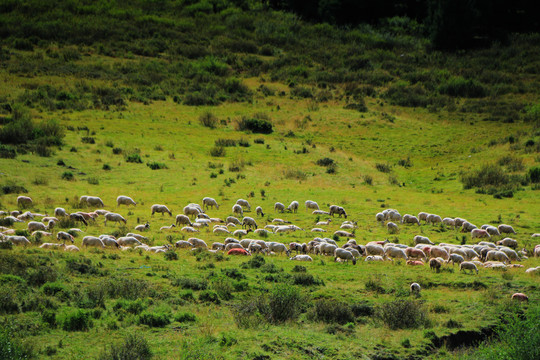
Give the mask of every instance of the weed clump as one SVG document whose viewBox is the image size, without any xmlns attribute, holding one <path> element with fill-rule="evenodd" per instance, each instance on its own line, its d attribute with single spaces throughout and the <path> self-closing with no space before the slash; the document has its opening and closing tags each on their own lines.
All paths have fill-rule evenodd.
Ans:
<svg viewBox="0 0 540 360">
<path fill-rule="evenodd" d="M 328 323 L 332 323 L 345 324 L 350 322 L 354 322 L 354 315 L 349 304 L 345 302 L 340 302 L 332 299 L 322 299 L 315 302 L 312 312 L 311 316 L 314 320 L 323 322 Z"/>
<path fill-rule="evenodd" d="M 168 169 L 169 168 L 165 165 L 167 164 L 155 162 L 145 164 L 151 169 L 154 170 L 164 169 Z"/>
<path fill-rule="evenodd" d="M 251 118 L 244 116 L 241 119 L 237 120 L 237 127 L 236 125 L 238 131 L 250 131 L 254 133 L 269 134 L 273 132 L 273 128 L 272 124 L 268 115 L 264 114 L 256 114 Z"/>
<path fill-rule="evenodd" d="M 209 111 L 205 112 L 199 116 L 199 120 L 200 124 L 211 129 L 212 129 L 216 128 L 219 122 L 218 118 L 212 113 L 212 112 Z"/>
<path fill-rule="evenodd" d="M 62 321 L 62 326 L 63 330 L 68 331 L 86 331 L 90 329 L 93 325 L 92 321 L 90 317 L 90 312 L 78 309 L 73 311 L 66 314 Z"/>
<path fill-rule="evenodd" d="M 429 325 L 429 320 L 427 317 L 427 311 L 425 311 L 424 307 L 420 302 L 411 300 L 404 300 L 401 299 L 384 303 L 376 308 L 375 315 L 386 325 L 392 330 L 416 328 Z"/>
<path fill-rule="evenodd" d="M 145 360 L 149 360 L 154 356 L 147 340 L 143 336 L 136 334 L 130 334 L 124 338 L 123 342 L 113 344 L 105 348 L 103 352 L 99 355 L 98 360 Z"/>
<path fill-rule="evenodd" d="M 139 324 L 146 325 L 152 327 L 163 327 L 170 324 L 171 321 L 168 314 L 164 313 L 153 312 L 145 311 L 139 315 Z"/>
</svg>

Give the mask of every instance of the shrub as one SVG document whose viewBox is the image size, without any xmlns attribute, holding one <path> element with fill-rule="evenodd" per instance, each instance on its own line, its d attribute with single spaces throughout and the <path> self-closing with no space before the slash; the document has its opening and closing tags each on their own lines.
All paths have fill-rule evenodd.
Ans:
<svg viewBox="0 0 540 360">
<path fill-rule="evenodd" d="M 82 143 L 93 144 L 95 144 L 95 139 L 92 137 L 82 137 L 81 139 Z"/>
<path fill-rule="evenodd" d="M 99 179 L 95 177 L 89 177 L 87 180 L 88 183 L 92 185 L 99 185 Z"/>
<path fill-rule="evenodd" d="M 194 322 L 198 319 L 197 318 L 194 314 L 187 312 L 182 312 L 175 314 L 174 318 L 175 320 L 175 321 L 183 323 L 184 322 Z"/>
<path fill-rule="evenodd" d="M 429 325 L 429 321 L 427 317 L 427 311 L 421 303 L 417 301 L 400 299 L 394 301 L 383 303 L 376 308 L 375 315 L 386 325 L 392 330 L 401 329 L 417 328 L 421 326 L 425 326 Z"/>
<path fill-rule="evenodd" d="M 102 352 L 98 358 L 98 360 L 149 360 L 154 356 L 147 340 L 142 335 L 136 334 L 129 334 L 124 338 L 123 342 L 116 343 L 111 345 Z"/>
<path fill-rule="evenodd" d="M 172 285 L 175 286 L 179 286 L 183 289 L 200 290 L 204 290 L 208 287 L 208 283 L 207 281 L 203 279 L 196 278 L 180 277 L 182 278 L 174 278 L 172 281 Z"/>
<path fill-rule="evenodd" d="M 74 180 L 74 176 L 72 172 L 68 171 L 65 171 L 61 176 L 61 177 L 63 180 L 72 181 Z"/>
<path fill-rule="evenodd" d="M 224 147 L 220 146 L 214 146 L 214 147 L 210 149 L 210 155 L 214 157 L 223 157 L 226 155 L 226 151 Z"/>
<path fill-rule="evenodd" d="M 304 172 L 300 170 L 296 169 L 288 169 L 284 171 L 284 177 L 287 179 L 303 180 L 307 179 L 307 174 Z"/>
<path fill-rule="evenodd" d="M 66 267 L 68 271 L 77 272 L 81 274 L 99 274 L 99 269 L 94 265 L 90 259 L 82 258 L 71 258 L 66 260 Z"/>
<path fill-rule="evenodd" d="M 503 170 L 499 165 L 493 164 L 486 164 L 477 170 L 473 170 L 468 173 L 462 175 L 461 180 L 465 189 L 470 189 L 474 187 L 494 186 L 497 187 L 508 184 L 510 180 L 509 176 L 505 174 Z"/>
<path fill-rule="evenodd" d="M 364 175 L 364 180 L 365 184 L 370 185 L 374 184 L 373 183 L 373 177 L 370 175 Z"/>
<path fill-rule="evenodd" d="M 139 298 L 148 296 L 150 292 L 151 288 L 151 284 L 147 281 L 141 279 L 121 278 L 112 278 L 105 281 L 102 285 L 105 288 L 108 295 L 113 298 L 123 298 L 131 300 L 135 300 Z"/>
<path fill-rule="evenodd" d="M 219 138 L 215 140 L 215 146 L 220 147 L 234 147 L 236 146 L 238 141 L 233 139 L 229 139 Z"/>
<path fill-rule="evenodd" d="M 204 126 L 212 129 L 216 128 L 219 122 L 218 118 L 212 113 L 209 111 L 205 112 L 199 116 L 199 122 Z"/>
<path fill-rule="evenodd" d="M 249 118 L 244 116 L 239 120 L 237 120 L 237 130 L 242 131 L 250 131 L 254 133 L 269 134 L 273 132 L 273 128 L 272 124 L 267 116 L 265 116 L 258 118 Z"/>
<path fill-rule="evenodd" d="M 106 171 L 110 171 L 111 170 L 111 166 L 108 164 L 104 164 L 102 168 L 102 169 Z"/>
<path fill-rule="evenodd" d="M 147 304 L 143 301 L 140 299 L 135 300 L 119 299 L 113 306 L 114 311 L 123 310 L 132 314 L 138 314 L 145 310 L 147 308 Z"/>
<path fill-rule="evenodd" d="M 532 183 L 540 183 L 540 167 L 532 167 L 534 168 L 529 168 L 528 175 L 528 177 Z"/>
<path fill-rule="evenodd" d="M 291 92 L 291 96 L 301 98 L 313 98 L 313 91 L 310 89 L 305 87 L 297 86 L 293 88 L 292 88 L 290 94 Z"/>
<path fill-rule="evenodd" d="M 57 282 L 47 282 L 41 287 L 41 291 L 46 295 L 51 296 L 55 296 L 59 293 L 69 293 L 69 291 L 65 285 L 61 283 Z"/>
<path fill-rule="evenodd" d="M 167 164 L 155 162 L 153 162 L 145 164 L 153 170 L 163 169 L 167 169 L 169 168 L 165 165 Z"/>
<path fill-rule="evenodd" d="M 377 162 L 375 166 L 377 170 L 384 173 L 388 173 L 391 172 L 391 166 L 388 164 L 378 163 Z"/>
<path fill-rule="evenodd" d="M 92 321 L 90 317 L 90 312 L 85 311 L 81 309 L 77 309 L 70 312 L 66 314 L 62 321 L 62 326 L 63 330 L 68 331 L 87 331 L 93 326 Z"/>
<path fill-rule="evenodd" d="M 485 87 L 480 83 L 474 79 L 465 79 L 462 77 L 452 77 L 445 83 L 440 86 L 438 90 L 441 94 L 445 94 L 450 96 L 459 97 L 465 97 L 470 98 L 483 97 L 487 95 L 487 91 Z"/>
<path fill-rule="evenodd" d="M 296 265 L 292 268 L 291 272 L 303 273 L 307 272 L 307 270 L 305 266 L 300 265 Z"/>
<path fill-rule="evenodd" d="M 525 166 L 522 158 L 518 158 L 514 156 L 510 155 L 507 155 L 502 157 L 497 161 L 498 165 L 506 167 L 508 171 L 512 172 L 521 171 L 525 169 Z"/>
<path fill-rule="evenodd" d="M 256 255 L 252 257 L 248 261 L 243 263 L 241 266 L 243 268 L 259 268 L 265 265 L 265 258 L 261 255 Z"/>
<path fill-rule="evenodd" d="M 266 298 L 267 302 L 263 312 L 269 322 L 274 323 L 280 323 L 297 318 L 303 303 L 303 299 L 297 287 L 284 284 L 278 284 L 269 292 Z"/>
<path fill-rule="evenodd" d="M 163 327 L 170 324 L 170 319 L 168 314 L 164 313 L 155 313 L 147 311 L 145 311 L 139 315 L 139 324 L 143 324 L 152 327 Z"/>
<path fill-rule="evenodd" d="M 221 302 L 216 292 L 211 290 L 204 290 L 200 292 L 199 296 L 199 300 L 203 302 L 211 302 L 216 304 L 220 304 Z"/>
<path fill-rule="evenodd" d="M 28 190 L 23 186 L 22 186 L 10 181 L 7 184 L 3 185 L 1 189 L 3 194 L 13 194 L 28 193 Z"/>
<path fill-rule="evenodd" d="M 412 161 L 411 163 L 410 157 L 407 157 L 407 159 L 402 159 L 398 160 L 398 165 L 403 167 L 408 168 L 412 166 Z"/>
<path fill-rule="evenodd" d="M 321 321 L 327 323 L 332 323 L 345 324 L 350 322 L 354 322 L 354 315 L 349 304 L 344 302 L 340 302 L 332 299 L 322 299 L 315 302 L 312 314 L 313 319 L 317 321 Z"/>
<path fill-rule="evenodd" d="M 293 275 L 293 284 L 296 285 L 308 286 L 315 285 L 324 285 L 323 281 L 314 277 L 312 274 L 302 273 L 298 273 Z"/>
<path fill-rule="evenodd" d="M 8 328 L 0 328 L 0 359 L 5 360 L 10 360 L 31 359 L 35 357 L 34 351 L 32 347 L 21 343 L 19 339 L 20 335 L 16 331 L 12 331 Z"/>
<path fill-rule="evenodd" d="M 265 142 L 265 140 L 261 138 L 256 138 L 255 140 L 254 138 L 254 143 L 257 144 L 264 144 Z"/>
<path fill-rule="evenodd" d="M 322 158 L 316 161 L 316 164 L 320 166 L 330 166 L 335 164 L 334 160 L 330 158 L 326 157 L 327 158 Z"/>
<path fill-rule="evenodd" d="M 139 154 L 135 153 L 131 153 L 133 154 L 127 154 L 125 158 L 126 162 L 135 163 L 143 163 L 143 162 Z"/>
<path fill-rule="evenodd" d="M 0 158 L 9 159 L 13 159 L 15 158 L 17 154 L 15 148 L 12 147 L 8 145 L 4 145 L 0 144 Z"/>
<path fill-rule="evenodd" d="M 169 261 L 178 260 L 178 254 L 173 250 L 167 250 L 164 255 L 165 259 Z"/>
<path fill-rule="evenodd" d="M 122 153 L 122 149 L 117 147 L 112 149 L 113 154 L 117 155 Z"/>
<path fill-rule="evenodd" d="M 354 103 L 348 104 L 343 108 L 349 110 L 354 110 L 360 112 L 367 112 L 368 110 L 368 109 L 363 99 L 361 99 L 361 102 Z"/>
</svg>

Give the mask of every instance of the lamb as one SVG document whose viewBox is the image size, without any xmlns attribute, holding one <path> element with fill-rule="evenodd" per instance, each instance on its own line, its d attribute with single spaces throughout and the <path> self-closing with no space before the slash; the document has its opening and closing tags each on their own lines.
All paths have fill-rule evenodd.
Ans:
<svg viewBox="0 0 540 360">
<path fill-rule="evenodd" d="M 384 258 L 382 256 L 376 255 L 370 255 L 371 256 L 367 256 L 365 259 L 366 262 L 380 261 L 384 261 Z"/>
<path fill-rule="evenodd" d="M 244 217 L 242 221 L 242 227 L 246 226 L 247 227 L 251 229 L 251 228 L 255 228 L 256 229 L 258 227 L 256 222 L 253 218 L 249 217 Z"/>
<path fill-rule="evenodd" d="M 472 262 L 463 262 L 461 263 L 460 264 L 460 271 L 470 270 L 472 271 L 476 271 L 476 274 L 478 274 L 478 269 L 476 265 Z"/>
<path fill-rule="evenodd" d="M 31 245 L 31 242 L 24 236 L 17 236 L 13 235 L 15 236 L 5 236 L 4 240 L 7 242 L 10 242 L 18 246 L 26 246 Z"/>
<path fill-rule="evenodd" d="M 438 272 L 442 266 L 442 262 L 439 260 L 435 258 L 431 258 L 429 262 L 430 268 L 431 270 L 435 270 Z"/>
<path fill-rule="evenodd" d="M 197 232 L 198 232 L 200 231 L 195 228 L 190 226 L 186 226 L 180 229 L 182 230 L 180 231 L 192 233 Z"/>
<path fill-rule="evenodd" d="M 168 226 L 163 226 L 159 229 L 161 230 L 159 231 L 170 230 L 175 227 L 177 226 L 174 224 L 172 224 Z"/>
<path fill-rule="evenodd" d="M 27 226 L 29 232 L 33 232 L 38 230 L 42 231 L 46 231 L 53 228 L 55 223 L 52 219 L 51 221 L 49 221 L 48 225 L 42 224 L 44 223 L 33 221 L 29 222 Z"/>
<path fill-rule="evenodd" d="M 86 201 L 87 205 L 90 206 L 100 207 L 104 207 L 104 204 L 102 200 L 98 197 L 91 196 L 87 196 Z"/>
<path fill-rule="evenodd" d="M 235 217 L 231 216 L 228 216 L 225 221 L 227 222 L 225 223 L 232 223 L 237 225 L 241 225 L 241 223 L 239 219 Z"/>
<path fill-rule="evenodd" d="M 410 289 L 411 293 L 418 295 L 420 295 L 419 294 L 421 290 L 421 286 L 417 283 L 415 282 L 410 285 Z"/>
<path fill-rule="evenodd" d="M 328 219 L 325 221 L 320 221 L 315 224 L 318 226 L 320 226 L 329 225 L 332 220 L 333 219 Z"/>
<path fill-rule="evenodd" d="M 343 237 L 354 237 L 354 234 L 348 232 L 343 230 L 338 230 L 334 232 L 335 237 L 336 236 Z"/>
<path fill-rule="evenodd" d="M 274 210 L 277 212 L 279 212 L 283 213 L 285 210 L 285 205 L 279 202 L 276 202 L 274 206 Z"/>
<path fill-rule="evenodd" d="M 125 224 L 127 224 L 127 222 L 125 218 L 119 214 L 115 213 L 107 213 L 105 216 L 105 220 L 104 224 L 105 226 L 107 225 L 107 221 L 118 222 L 122 222 Z"/>
<path fill-rule="evenodd" d="M 246 207 L 248 211 L 251 211 L 251 207 L 248 201 L 243 199 L 238 199 L 236 203 L 237 204 L 241 206 L 242 208 Z"/>
<path fill-rule="evenodd" d="M 121 195 L 117 197 L 117 206 L 124 205 L 128 205 L 126 206 L 132 205 L 136 206 L 136 202 L 131 198 L 127 196 Z"/>
<path fill-rule="evenodd" d="M 243 209 L 241 205 L 237 204 L 235 204 L 234 206 L 233 204 L 232 210 L 233 214 L 237 214 L 241 216 L 243 216 Z"/>
<path fill-rule="evenodd" d="M 287 208 L 287 210 L 292 212 L 295 213 L 296 213 L 299 207 L 299 205 L 298 201 L 292 201 L 290 205 Z"/>
<path fill-rule="evenodd" d="M 105 248 L 105 246 L 100 238 L 93 236 L 85 236 L 82 240 L 82 246 L 88 247 L 90 246 L 94 247 L 98 247 Z"/>
<path fill-rule="evenodd" d="M 340 229 L 352 229 L 357 228 L 356 223 L 343 223 L 340 227 Z"/>
<path fill-rule="evenodd" d="M 17 204 L 19 208 L 23 208 L 30 207 L 33 205 L 33 201 L 30 197 L 24 196 L 18 196 L 17 199 Z"/>
<path fill-rule="evenodd" d="M 219 211 L 219 206 L 214 198 L 206 197 L 204 198 L 203 199 L 203 207 L 210 208 L 208 207 L 212 207 L 213 209 L 214 205 Z"/>
<path fill-rule="evenodd" d="M 392 259 L 397 258 L 401 258 L 405 260 L 405 261 L 409 259 L 408 258 L 405 251 L 403 249 L 392 246 L 390 246 L 385 249 L 385 254 L 387 257 Z"/>
<path fill-rule="evenodd" d="M 188 216 L 187 216 L 183 214 L 178 214 L 176 217 L 175 221 L 176 225 L 180 225 L 182 224 L 192 226 L 192 224 Z"/>
<path fill-rule="evenodd" d="M 313 228 L 312 227 L 311 232 L 326 232 L 326 230 L 321 228 Z"/>
<path fill-rule="evenodd" d="M 509 238 L 505 238 L 497 242 L 497 245 L 501 245 L 515 249 L 517 248 L 518 244 L 516 240 Z"/>
<path fill-rule="evenodd" d="M 64 208 L 57 207 L 59 208 L 55 208 L 54 212 L 54 216 L 58 218 L 60 217 L 64 217 L 69 216 Z"/>
<path fill-rule="evenodd" d="M 161 213 L 163 217 L 164 213 L 168 213 L 170 217 L 172 215 L 171 211 L 166 207 L 168 206 L 157 204 L 155 204 L 151 206 L 151 215 L 154 215 L 154 213 Z M 184 214 L 185 212 L 185 207 L 184 209 Z M 187 213 L 186 215 L 188 215 Z"/>
<path fill-rule="evenodd" d="M 78 221 L 84 223 L 85 225 L 89 225 L 88 224 L 86 220 L 83 215 L 75 213 L 73 213 L 69 215 L 69 216 L 71 220 Z"/>
<path fill-rule="evenodd" d="M 430 241 L 428 237 L 425 237 L 420 235 L 416 235 L 413 239 L 413 240 L 415 243 L 416 244 L 425 244 L 434 245 L 434 243 Z"/>
<path fill-rule="evenodd" d="M 256 212 L 257 216 L 265 217 L 264 216 L 264 214 L 261 206 L 257 206 L 256 208 Z"/>
<path fill-rule="evenodd" d="M 77 246 L 73 245 L 67 245 L 64 247 L 64 251 L 79 252 L 80 250 Z"/>
<path fill-rule="evenodd" d="M 43 249 L 59 249 L 65 247 L 65 245 L 64 243 L 60 244 L 54 243 L 44 243 L 39 246 L 39 247 Z"/>
<path fill-rule="evenodd" d="M 487 231 L 482 229 L 473 229 L 471 232 L 471 237 L 472 239 L 479 238 L 489 238 L 491 237 Z"/>
<path fill-rule="evenodd" d="M 300 254 L 302 255 L 296 255 L 290 258 L 290 260 L 303 261 L 313 261 L 313 260 L 310 255 L 306 255 Z"/>
<path fill-rule="evenodd" d="M 465 261 L 464 257 L 458 254 L 454 253 L 453 253 L 449 255 L 449 258 L 447 262 L 448 263 L 452 262 L 452 266 L 453 265 L 456 263 L 460 264 Z"/>
<path fill-rule="evenodd" d="M 133 228 L 137 231 L 146 231 L 150 229 L 150 226 L 148 222 L 144 223 L 146 224 L 140 224 L 134 227 L 136 228 Z"/>
<path fill-rule="evenodd" d="M 353 265 L 356 265 L 356 257 L 349 251 L 345 249 L 341 248 L 336 248 L 334 252 L 334 261 L 338 261 L 338 259 L 345 260 L 343 261 L 348 262 L 350 260 L 352 261 Z"/>
<path fill-rule="evenodd" d="M 347 214 L 343 207 L 342 207 L 335 205 L 331 205 L 329 210 L 329 215 L 334 216 L 334 214 L 337 214 L 340 218 L 342 215 L 346 218 L 347 218 Z"/>
<path fill-rule="evenodd" d="M 415 216 L 408 214 L 406 214 L 402 217 L 401 222 L 401 223 L 406 224 L 415 224 L 420 225 L 420 223 L 419 219 Z"/>
<path fill-rule="evenodd" d="M 249 229 L 245 230 L 237 229 L 239 230 L 235 230 L 233 233 L 234 236 L 239 237 L 245 236 L 251 231 L 253 230 Z"/>
<path fill-rule="evenodd" d="M 308 200 L 307 199 L 305 203 L 306 209 L 306 210 L 310 210 L 311 209 L 315 210 L 319 210 L 319 206 L 318 205 L 315 201 Z"/>
<path fill-rule="evenodd" d="M 67 241 L 71 241 L 71 243 L 74 243 L 74 239 L 72 235 L 68 233 L 63 231 L 59 231 L 57 234 L 57 240 L 60 240 L 64 242 L 64 243 Z"/>
<path fill-rule="evenodd" d="M 516 234 L 516 233 L 512 226 L 504 224 L 500 224 L 498 227 L 498 229 L 501 234 L 506 233 Z"/>
<path fill-rule="evenodd" d="M 390 234 L 394 234 L 399 232 L 399 228 L 398 227 L 395 223 L 391 222 L 387 223 L 387 229 Z"/>
<path fill-rule="evenodd" d="M 330 215 L 330 213 L 326 211 L 320 210 L 315 210 L 311 213 L 314 215 Z"/>
<path fill-rule="evenodd" d="M 194 248 L 201 248 L 206 249 L 208 248 L 207 245 L 204 240 L 196 238 L 189 238 L 188 241 Z"/>
</svg>

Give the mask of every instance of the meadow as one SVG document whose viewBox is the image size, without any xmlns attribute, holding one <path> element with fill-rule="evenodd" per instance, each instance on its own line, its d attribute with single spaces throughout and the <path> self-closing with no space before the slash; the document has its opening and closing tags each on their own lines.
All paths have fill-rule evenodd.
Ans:
<svg viewBox="0 0 540 360">
<path fill-rule="evenodd" d="M 519 247 L 532 253 L 540 227 L 540 119 L 537 34 L 514 34 L 508 43 L 497 43 L 481 49 L 449 53 L 432 50 L 418 23 L 407 18 L 391 18 L 377 26 L 359 25 L 353 29 L 305 22 L 293 15 L 252 5 L 248 11 L 234 6 L 165 2 L 149 11 L 141 1 L 120 6 L 90 5 L 74 1 L 54 9 L 45 4 L 26 8 L 7 2 L 0 17 L 0 32 L 5 36 L 0 49 L 0 210 L 16 210 L 18 194 L 33 197 L 32 212 L 51 214 L 60 206 L 69 212 L 95 210 L 79 205 L 80 195 L 99 195 L 108 209 L 126 217 L 127 225 L 104 224 L 103 217 L 82 227 L 83 235 L 124 234 L 149 221 L 148 245 L 163 245 L 192 237 L 176 228 L 161 232 L 188 203 L 202 203 L 203 196 L 215 197 L 221 208 L 206 212 L 213 217 L 226 218 L 239 197 L 263 208 L 264 216 L 256 218 L 259 228 L 280 217 L 306 229 L 284 235 L 271 234 L 263 240 L 305 243 L 317 236 L 308 231 L 327 216 L 310 214 L 302 204 L 313 199 L 325 211 L 331 203 L 343 206 L 357 227 L 353 232 L 358 243 L 386 240 L 412 246 L 414 235 L 428 236 L 434 243 L 472 244 L 471 235 L 441 225 L 401 225 L 399 234 L 391 234 L 374 219 L 376 213 L 388 208 L 415 215 L 422 211 L 448 217 L 462 217 L 476 224 L 512 224 Z M 282 359 L 327 358 L 406 359 L 509 358 L 504 349 L 514 349 L 515 358 L 534 359 L 540 290 L 537 276 L 523 270 L 540 265 L 540 260 L 532 257 L 505 271 L 481 268 L 479 274 L 466 274 L 449 264 L 440 273 L 398 262 L 343 264 L 315 254 L 313 263 L 295 262 L 283 256 L 239 257 L 178 249 L 161 255 L 138 250 L 84 249 L 78 254 L 38 249 L 41 239 L 25 233 L 26 224 L 4 224 L 29 237 L 33 246 L 0 249 L 0 359 L 32 358 L 163 359 Z M 287 205 L 294 200 L 301 202 L 298 213 L 273 211 L 276 201 Z M 209 243 L 222 242 L 225 237 L 206 229 L 194 235 Z M 151 204 L 166 204 L 174 216 L 151 215 Z M 116 207 L 117 195 L 130 195 L 138 204 L 133 207 Z M 523 304 L 509 301 L 514 292 L 525 292 L 531 301 Z M 335 217 L 324 235 L 331 238 L 343 220 Z M 419 298 L 409 293 L 411 281 L 423 286 Z M 504 343 L 490 335 L 510 333 Z M 62 23 L 50 21 L 55 15 L 70 21 Z M 54 231 L 80 225 L 67 222 Z M 74 242 L 81 248 L 81 235 Z"/>
</svg>

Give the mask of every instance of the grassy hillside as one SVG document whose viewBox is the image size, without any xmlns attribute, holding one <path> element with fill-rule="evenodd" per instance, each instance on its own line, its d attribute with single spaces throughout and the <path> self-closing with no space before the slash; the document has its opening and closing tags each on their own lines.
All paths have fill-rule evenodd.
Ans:
<svg viewBox="0 0 540 360">
<path fill-rule="evenodd" d="M 128 225 L 104 225 L 103 218 L 82 227 L 85 235 L 124 234 L 149 221 L 148 244 L 160 245 L 191 237 L 178 229 L 159 231 L 175 219 L 150 213 L 151 204 L 166 204 L 175 216 L 189 203 L 202 203 L 203 196 L 215 197 L 221 208 L 207 211 L 212 216 L 226 218 L 237 199 L 243 198 L 266 212 L 256 220 L 261 227 L 280 217 L 306 229 L 285 235 L 270 234 L 266 241 L 309 242 L 315 235 L 309 231 L 321 217 L 304 209 L 304 200 L 316 200 L 323 210 L 333 203 L 343 206 L 358 226 L 354 231 L 358 243 L 384 239 L 410 245 L 419 233 L 437 243 L 472 244 L 471 236 L 443 226 L 402 226 L 394 236 L 374 220 L 376 213 L 390 207 L 411 215 L 423 211 L 447 217 L 463 217 L 477 225 L 506 223 L 515 227 L 520 248 L 532 250 L 539 240 L 530 236 L 540 230 L 540 126 L 538 34 L 513 34 L 509 42 L 481 49 L 446 53 L 433 50 L 422 24 L 406 18 L 388 18 L 376 26 L 361 25 L 351 28 L 307 23 L 288 13 L 274 11 L 254 2 L 184 2 L 161 1 L 111 2 L 9 2 L 0 5 L 0 210 L 15 210 L 17 195 L 25 194 L 35 199 L 31 211 L 52 214 L 57 206 L 71 212 L 88 209 L 79 205 L 80 195 L 100 195 L 107 209 L 124 215 Z M 500 314 L 526 312 L 534 321 L 540 293 L 537 276 L 524 273 L 524 269 L 540 265 L 537 257 L 522 262 L 524 267 L 501 272 L 481 268 L 478 276 L 461 273 L 450 265 L 439 273 L 397 262 L 345 264 L 334 263 L 332 257 L 314 256 L 314 263 L 294 263 L 283 257 L 241 258 L 180 250 L 162 255 L 139 251 L 87 250 L 72 255 L 33 247 L 0 250 L 0 350 L 13 343 L 12 358 L 28 356 L 58 359 L 89 358 L 135 357 L 128 349 L 144 354 L 147 345 L 156 358 L 345 358 L 400 359 L 480 357 L 487 353 L 461 352 L 439 338 L 464 330 L 485 331 L 498 322 Z M 299 213 L 275 213 L 274 202 L 288 203 L 300 201 Z M 400 311 L 421 320 L 404 329 L 394 329 Z M 513 292 L 526 292 L 531 303 L 518 306 L 508 301 Z M 129 195 L 139 204 L 129 208 L 115 206 L 117 195 Z M 225 239 L 204 228 L 197 236 L 210 244 Z M 424 287 L 420 299 L 409 294 L 408 287 L 414 280 Z M 335 218 L 325 233 L 329 238 L 342 222 Z M 79 224 L 62 224 L 54 231 L 64 230 Z M 506 347 L 495 342 L 482 351 Z M 12 225 L 23 235 L 26 223 Z M 36 244 L 46 240 L 28 236 Z"/>
</svg>

